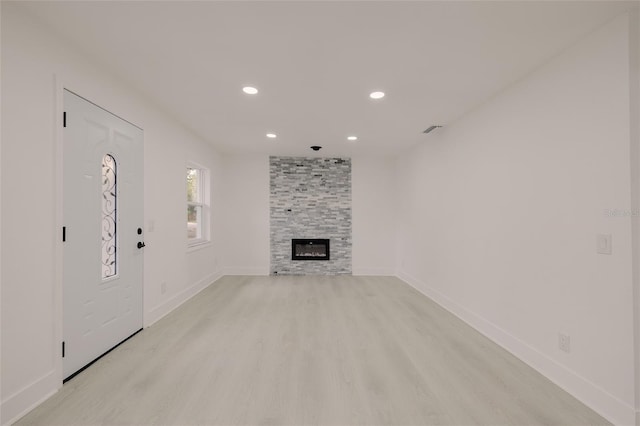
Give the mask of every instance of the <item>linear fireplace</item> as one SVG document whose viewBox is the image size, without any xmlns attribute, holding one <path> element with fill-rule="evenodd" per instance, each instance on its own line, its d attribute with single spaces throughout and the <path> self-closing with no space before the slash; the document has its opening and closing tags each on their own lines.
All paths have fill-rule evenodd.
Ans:
<svg viewBox="0 0 640 426">
<path fill-rule="evenodd" d="M 330 260 L 330 246 L 329 239 L 292 239 L 292 260 Z"/>
</svg>

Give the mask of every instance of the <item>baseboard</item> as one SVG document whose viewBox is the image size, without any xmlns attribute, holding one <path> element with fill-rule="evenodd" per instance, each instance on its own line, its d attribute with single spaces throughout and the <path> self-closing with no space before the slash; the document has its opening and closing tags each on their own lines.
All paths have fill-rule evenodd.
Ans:
<svg viewBox="0 0 640 426">
<path fill-rule="evenodd" d="M 395 276 L 395 270 L 387 268 L 353 268 L 352 275 L 357 276 Z"/>
<path fill-rule="evenodd" d="M 223 269 L 223 275 L 238 276 L 246 275 L 249 276 L 267 276 L 271 274 L 268 268 L 241 267 L 228 267 Z"/>
<path fill-rule="evenodd" d="M 634 408 L 612 395 L 602 388 L 562 365 L 546 355 L 477 314 L 467 309 L 418 279 L 402 271 L 396 276 L 420 292 L 517 357 L 608 420 L 617 425 L 628 425 L 639 424 L 638 419 L 639 415 Z"/>
<path fill-rule="evenodd" d="M 9 425 L 14 423 L 59 390 L 62 385 L 62 381 L 55 371 L 51 371 L 42 376 L 20 390 L 9 396 L 1 402 L 1 409 L 2 417 L 0 424 L 5 425 Z"/>
<path fill-rule="evenodd" d="M 187 301 L 224 275 L 219 270 L 218 272 L 210 274 L 201 279 L 191 286 L 183 290 L 170 298 L 158 306 L 145 313 L 144 318 L 144 326 L 146 327 L 150 326 Z"/>
</svg>

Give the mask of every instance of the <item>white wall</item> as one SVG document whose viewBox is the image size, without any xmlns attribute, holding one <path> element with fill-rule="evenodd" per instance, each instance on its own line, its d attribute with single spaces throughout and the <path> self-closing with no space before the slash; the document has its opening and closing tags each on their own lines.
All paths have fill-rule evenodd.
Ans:
<svg viewBox="0 0 640 426">
<path fill-rule="evenodd" d="M 635 147 L 635 154 L 631 158 L 632 170 L 634 170 L 632 185 L 634 191 L 636 204 L 634 206 L 636 212 L 640 212 L 640 5 L 636 5 L 636 12 L 635 17 L 630 18 L 632 31 L 630 32 L 631 48 L 635 47 L 635 59 L 632 54 L 631 69 L 631 80 L 635 79 L 635 86 L 631 93 L 632 99 L 631 117 L 632 129 L 632 143 Z M 636 217 L 635 223 L 634 244 L 635 254 L 634 258 L 635 274 L 634 286 L 635 338 L 635 392 L 636 426 L 640 426 L 640 226 Z"/>
<path fill-rule="evenodd" d="M 220 234 L 219 190 L 221 170 L 219 157 L 210 146 L 187 131 L 124 83 L 105 72 L 103 68 L 69 48 L 70 42 L 58 39 L 22 13 L 17 6 L 3 2 L 2 7 L 2 222 L 1 226 L 2 238 L 2 424 L 12 420 L 59 388 L 62 380 L 60 350 L 61 334 L 60 227 L 62 223 L 60 200 L 61 159 L 59 150 L 61 93 L 64 86 L 143 128 L 145 141 L 145 212 L 146 232 L 144 296 L 144 319 L 147 326 L 215 279 L 219 274 L 217 241 L 197 251 L 188 252 L 186 247 L 185 174 L 186 161 L 193 160 L 211 169 L 213 179 L 214 221 L 213 236 Z M 166 282 L 166 293 L 160 291 L 162 282 Z"/>
<path fill-rule="evenodd" d="M 640 5 L 636 5 L 635 14 L 630 15 L 630 31 L 629 38 L 631 52 L 635 51 L 635 55 L 630 54 L 630 120 L 631 148 L 630 152 L 631 176 L 631 201 L 632 209 L 636 214 L 636 219 L 632 221 L 632 236 L 633 254 L 632 267 L 634 290 L 634 301 L 635 357 L 635 394 L 636 426 L 640 425 L 640 222 L 637 217 L 640 213 Z"/>
<path fill-rule="evenodd" d="M 634 423 L 634 351 L 630 193 L 630 145 L 628 16 L 613 21 L 467 116 L 431 135 L 423 144 L 408 152 L 397 163 L 399 203 L 399 265 L 401 277 L 516 354 L 609 419 L 625 425 Z M 598 233 L 613 235 L 613 255 L 596 255 L 596 237 Z M 559 332 L 571 335 L 571 353 L 558 350 Z M 604 211 L 614 209 L 627 213 L 623 217 L 607 217 Z"/>
<path fill-rule="evenodd" d="M 2 326 L 1 328 L 2 320 L 1 322 L 2 314 L 2 294 L 1 290 L 2 286 L 2 264 L 1 243 L 0 245 L 0 373 L 1 375 L 2 357 Z M 0 172 L 0 224 L 2 223 L 2 176 Z M 0 384 L 0 424 L 2 424 L 2 387 Z M 1 46 L 2 33 L 1 29 L 2 15 L 2 9 L 0 6 L 0 44 Z M 0 164 L 2 164 L 1 154 L 2 150 L 2 136 L 0 131 Z M 2 117 L 1 100 L 1 96 L 2 90 L 0 84 L 0 118 Z M 1 80 L 1 67 L 2 59 L 0 54 L 0 82 Z M 2 227 L 0 226 L 0 241 L 2 241 Z M 0 127 L 1 125 L 1 118 L 0 120 Z"/>
<path fill-rule="evenodd" d="M 395 275 L 396 253 L 396 204 L 394 162 L 390 159 L 370 157 L 353 157 L 352 162 L 352 203 L 353 275 Z"/>
<path fill-rule="evenodd" d="M 223 171 L 225 184 L 223 195 L 224 208 L 222 212 L 222 221 L 225 225 L 222 238 L 225 242 L 223 261 L 225 266 L 224 273 L 230 275 L 268 275 L 270 262 L 269 227 L 269 165 L 268 156 L 232 155 L 225 154 Z"/>
<path fill-rule="evenodd" d="M 222 214 L 222 221 L 225 225 L 222 238 L 225 243 L 224 256 L 225 274 L 234 275 L 238 274 L 265 275 L 270 273 L 270 234 L 269 211 L 270 196 L 269 179 L 269 160 L 267 155 L 258 155 L 254 156 L 225 154 L 223 159 L 224 167 L 224 210 Z M 395 208 L 393 200 L 394 194 L 394 162 L 386 159 L 362 157 L 352 158 L 352 208 L 353 220 L 352 239 L 353 273 L 357 275 L 393 275 L 395 271 L 395 223 L 393 219 Z"/>
</svg>

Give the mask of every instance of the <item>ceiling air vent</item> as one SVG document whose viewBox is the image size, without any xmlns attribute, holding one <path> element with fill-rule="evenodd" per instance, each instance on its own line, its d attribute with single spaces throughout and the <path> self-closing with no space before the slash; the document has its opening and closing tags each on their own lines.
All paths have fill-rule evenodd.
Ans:
<svg viewBox="0 0 640 426">
<path fill-rule="evenodd" d="M 439 125 L 433 125 L 427 128 L 427 129 L 422 132 L 425 134 L 427 134 L 438 128 L 440 128 L 443 126 Z"/>
</svg>

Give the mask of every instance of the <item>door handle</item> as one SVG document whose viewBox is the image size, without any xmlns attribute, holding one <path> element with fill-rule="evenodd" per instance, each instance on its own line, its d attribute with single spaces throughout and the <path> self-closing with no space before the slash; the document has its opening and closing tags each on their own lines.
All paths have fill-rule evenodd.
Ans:
<svg viewBox="0 0 640 426">
<path fill-rule="evenodd" d="M 137 244 L 137 248 L 140 249 L 141 249 L 146 246 L 144 242 L 138 242 Z"/>
</svg>

